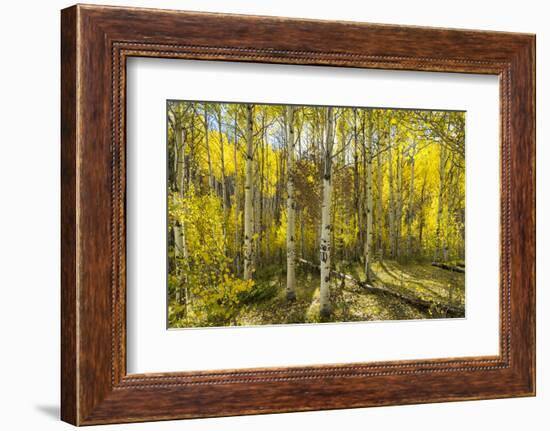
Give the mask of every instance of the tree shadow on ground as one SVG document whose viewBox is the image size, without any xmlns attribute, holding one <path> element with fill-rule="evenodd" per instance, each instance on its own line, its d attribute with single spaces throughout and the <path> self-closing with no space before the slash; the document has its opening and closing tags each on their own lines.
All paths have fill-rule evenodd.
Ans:
<svg viewBox="0 0 550 431">
<path fill-rule="evenodd" d="M 296 270 L 296 300 L 290 302 L 286 297 L 286 275 L 283 270 L 265 272 L 262 277 L 258 277 L 252 298 L 244 304 L 235 322 L 239 326 L 310 323 L 319 323 L 319 299 L 320 277 L 318 270 L 300 266 Z M 330 292 L 332 315 L 322 322 L 384 321 L 389 320 L 411 320 L 442 317 L 437 311 L 422 309 L 389 295 L 371 293 L 351 282 L 333 275 Z M 457 292 L 453 300 L 453 304 L 464 305 L 464 275 L 433 267 L 428 263 L 401 263 L 394 261 L 383 261 L 373 263 L 373 284 L 444 304 L 448 304 L 448 294 L 450 286 Z M 359 280 L 364 280 L 361 264 L 340 265 L 337 270 L 346 273 Z"/>
<path fill-rule="evenodd" d="M 240 325 L 259 325 L 280 324 L 307 323 L 312 314 L 312 309 L 319 300 L 319 275 L 312 271 L 298 269 L 296 272 L 296 299 L 290 302 L 286 297 L 286 274 L 280 273 L 275 277 L 270 280 L 262 280 L 262 283 L 268 283 L 272 286 L 277 286 L 275 294 L 266 300 L 251 303 L 246 305 L 241 312 L 238 319 Z"/>
<path fill-rule="evenodd" d="M 377 281 L 390 288 L 396 289 L 399 291 L 412 294 L 428 300 L 432 300 L 442 303 L 451 303 L 457 306 L 464 306 L 464 293 L 465 287 L 464 278 L 464 274 L 456 273 L 432 266 L 429 264 L 407 263 L 399 263 L 395 261 L 382 261 L 374 263 L 373 268 Z"/>
</svg>

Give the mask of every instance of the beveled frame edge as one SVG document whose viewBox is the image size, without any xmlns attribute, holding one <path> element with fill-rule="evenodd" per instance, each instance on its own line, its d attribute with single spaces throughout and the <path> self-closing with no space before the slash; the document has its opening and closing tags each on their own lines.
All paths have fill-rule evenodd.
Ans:
<svg viewBox="0 0 550 431">
<path fill-rule="evenodd" d="M 534 75 L 535 39 L 532 35 L 259 17 L 78 5 L 62 11 L 62 366 L 61 419 L 76 425 L 337 408 L 535 395 L 535 302 Z M 498 357 L 468 358 L 280 368 L 132 375 L 125 375 L 125 66 L 128 56 L 137 56 L 340 66 L 500 74 L 501 96 L 501 351 Z M 300 36 L 301 44 L 260 31 L 265 28 L 271 31 L 284 28 L 287 35 Z M 334 40 L 322 36 L 329 33 L 340 36 Z"/>
</svg>

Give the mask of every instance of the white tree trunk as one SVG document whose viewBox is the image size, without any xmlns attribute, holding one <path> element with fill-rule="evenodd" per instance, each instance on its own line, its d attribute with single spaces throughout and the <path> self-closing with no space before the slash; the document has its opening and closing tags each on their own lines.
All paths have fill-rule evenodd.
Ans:
<svg viewBox="0 0 550 431">
<path fill-rule="evenodd" d="M 411 176 L 410 181 L 409 199 L 407 211 L 407 255 L 410 257 L 412 253 L 412 223 L 414 219 L 414 202 L 415 180 L 415 168 L 416 146 L 416 137 L 413 141 L 410 151 Z"/>
<path fill-rule="evenodd" d="M 333 108 L 327 108 L 326 135 L 324 150 L 323 192 L 321 215 L 320 263 L 321 282 L 320 291 L 320 314 L 321 318 L 327 318 L 331 315 L 330 296 L 330 286 L 331 234 L 332 230 L 331 221 L 331 204 L 332 182 L 332 152 L 334 144 L 333 139 Z"/>
<path fill-rule="evenodd" d="M 174 177 L 173 185 L 176 190 L 177 190 L 179 182 L 179 176 L 180 172 L 178 168 L 179 168 L 179 158 L 180 146 L 178 136 L 178 125 L 174 126 L 175 139 L 174 150 L 174 159 L 172 168 L 173 170 L 173 179 Z"/>
<path fill-rule="evenodd" d="M 381 166 L 382 162 L 381 153 L 381 143 L 380 130 L 379 132 L 377 150 L 377 156 L 376 154 L 377 162 L 377 212 L 376 210 L 377 216 L 376 220 L 377 226 L 377 245 L 378 257 L 380 260 L 383 258 L 383 254 L 382 229 L 383 225 L 382 206 L 382 171 Z"/>
<path fill-rule="evenodd" d="M 206 103 L 204 105 L 204 117 L 205 139 L 205 143 L 207 154 L 208 169 L 209 181 L 209 186 L 210 190 L 214 190 L 214 178 L 213 174 L 211 157 L 210 148 L 209 138 L 208 121 L 208 109 Z"/>
<path fill-rule="evenodd" d="M 253 196 L 253 172 L 254 168 L 253 157 L 253 128 L 254 122 L 253 113 L 254 109 L 253 105 L 247 105 L 247 122 L 246 145 L 245 168 L 245 196 L 244 219 L 244 279 L 247 280 L 251 279 L 253 274 L 253 229 L 254 219 Z"/>
<path fill-rule="evenodd" d="M 359 162 L 359 147 L 357 125 L 357 108 L 353 108 L 353 133 L 354 149 L 353 153 L 354 169 L 353 180 L 354 188 L 353 186 L 354 193 L 353 197 L 354 209 L 354 216 L 355 226 L 357 230 L 356 244 L 354 247 L 354 257 L 357 258 L 359 257 L 361 242 L 361 221 L 360 198 Z"/>
<path fill-rule="evenodd" d="M 254 214 L 254 234 L 255 240 L 253 248 L 254 252 L 253 256 L 254 266 L 257 267 L 263 258 L 262 254 L 263 236 L 264 232 L 263 227 L 263 219 L 264 213 L 263 209 L 264 197 L 264 177 L 265 145 L 267 145 L 267 136 L 266 117 L 265 111 L 262 116 L 261 136 L 262 136 L 256 149 L 257 156 L 255 166 L 254 175 L 256 183 L 255 185 L 253 199 L 255 209 Z"/>
<path fill-rule="evenodd" d="M 227 193 L 225 171 L 225 156 L 223 140 L 222 125 L 222 115 L 221 106 L 218 106 L 218 117 L 217 115 L 219 142 L 220 153 L 221 175 L 222 198 L 223 216 L 223 223 L 222 227 L 223 233 L 223 246 L 224 254 L 227 255 Z"/>
<path fill-rule="evenodd" d="M 235 261 L 236 269 L 237 273 L 240 273 L 240 253 L 241 255 L 240 231 L 241 231 L 239 222 L 240 218 L 240 209 L 239 186 L 239 174 L 237 152 L 238 148 L 237 129 L 237 114 L 235 111 L 234 124 L 234 151 L 233 155 L 234 159 L 234 167 L 235 171 L 234 178 L 234 194 L 235 216 L 235 236 L 234 240 L 235 256 Z"/>
<path fill-rule="evenodd" d="M 373 141 L 372 132 L 372 117 L 369 117 L 369 124 L 368 149 L 367 153 L 366 178 L 366 234 L 364 246 L 364 270 L 366 281 L 370 283 L 371 277 L 372 249 L 373 227 L 373 201 L 372 178 Z M 372 116 L 372 113 L 368 114 Z"/>
<path fill-rule="evenodd" d="M 444 144 L 440 142 L 440 153 L 439 176 L 439 183 L 438 206 L 436 228 L 436 242 L 434 254 L 434 262 L 438 262 L 441 258 L 441 226 L 443 207 L 444 181 L 445 168 L 446 160 L 446 148 Z"/>
<path fill-rule="evenodd" d="M 390 256 L 393 260 L 396 256 L 395 243 L 395 207 L 394 196 L 393 173 L 393 157 L 392 153 L 393 137 L 393 128 L 394 127 L 390 126 L 390 134 L 388 150 L 388 169 L 389 191 L 389 205 L 388 212 L 389 216 L 388 227 L 389 232 L 390 252 Z"/>
<path fill-rule="evenodd" d="M 396 166 L 397 173 L 397 200 L 396 204 L 395 231 L 395 254 L 398 259 L 401 254 L 401 241 L 402 225 L 403 203 L 403 187 L 402 164 L 402 154 L 401 149 L 397 148 L 397 168 Z"/>
<path fill-rule="evenodd" d="M 295 208 L 296 208 L 294 184 L 294 161 L 295 145 L 294 120 L 294 106 L 286 106 L 287 148 L 287 281 L 286 294 L 288 300 L 296 300 L 295 283 L 295 266 L 296 262 L 295 255 Z"/>
<path fill-rule="evenodd" d="M 269 151 L 267 151 L 267 156 L 264 158 L 265 162 L 265 185 L 266 195 L 264 207 L 265 207 L 264 222 L 265 227 L 264 231 L 266 248 L 265 249 L 265 260 L 269 263 L 271 260 L 271 255 L 272 251 L 270 247 L 270 228 L 272 224 L 273 204 L 273 200 L 270 195 L 271 184 L 270 180 L 271 176 L 270 169 L 271 171 L 270 164 Z M 266 137 L 266 148 L 269 148 L 269 144 Z"/>
<path fill-rule="evenodd" d="M 183 199 L 185 193 L 185 186 L 186 182 L 185 173 L 185 130 L 177 126 L 175 130 L 176 138 L 177 158 L 176 183 L 177 191 Z M 182 222 L 176 221 L 173 226 L 174 242 L 174 253 L 176 258 L 183 258 L 185 265 L 188 261 L 188 252 L 185 231 L 185 224 Z M 188 306 L 187 297 L 187 283 L 185 277 L 179 284 L 178 290 L 176 294 L 176 299 L 178 303 L 181 303 L 184 297 L 186 300 L 186 311 Z M 181 273 L 181 267 L 178 266 L 176 273 Z"/>
<path fill-rule="evenodd" d="M 176 189 L 178 193 L 182 198 L 184 197 L 185 179 L 185 134 L 183 129 L 177 126 L 175 129 L 177 159 L 176 174 Z M 186 257 L 186 243 L 184 238 L 185 234 L 185 230 L 183 224 L 176 222 L 173 227 L 175 250 L 175 257 Z"/>
</svg>

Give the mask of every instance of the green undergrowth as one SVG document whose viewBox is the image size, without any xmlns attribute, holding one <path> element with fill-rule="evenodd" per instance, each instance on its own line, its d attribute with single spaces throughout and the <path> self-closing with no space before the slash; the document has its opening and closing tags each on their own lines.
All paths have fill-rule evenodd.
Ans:
<svg viewBox="0 0 550 431">
<path fill-rule="evenodd" d="M 447 305 L 464 308 L 465 301 L 464 274 L 432 266 L 430 262 L 399 262 L 391 260 L 373 262 L 370 284 L 376 287 L 383 287 L 408 296 L 413 296 L 433 302 L 434 306 L 429 309 L 421 308 L 390 295 L 369 292 L 355 283 L 333 276 L 331 285 L 330 296 L 332 311 L 330 318 L 323 322 L 350 322 L 424 319 L 448 317 L 446 310 Z M 296 299 L 290 302 L 286 297 L 286 274 L 280 265 L 273 265 L 256 271 L 253 287 L 239 294 L 237 311 L 230 322 L 222 326 L 244 326 L 313 323 L 320 322 L 319 314 L 320 304 L 319 300 L 320 286 L 319 271 L 299 265 L 296 272 Z M 365 281 L 362 265 L 357 263 L 340 263 L 335 270 L 350 275 L 357 280 Z M 190 320 L 172 327 L 203 326 Z"/>
</svg>

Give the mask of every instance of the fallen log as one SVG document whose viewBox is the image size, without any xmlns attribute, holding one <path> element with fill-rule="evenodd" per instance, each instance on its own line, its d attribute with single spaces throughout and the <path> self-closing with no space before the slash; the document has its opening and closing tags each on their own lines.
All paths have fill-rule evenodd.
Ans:
<svg viewBox="0 0 550 431">
<path fill-rule="evenodd" d="M 448 270 L 453 272 L 464 273 L 465 273 L 465 268 L 464 268 L 457 266 L 449 265 L 444 263 L 436 262 L 432 262 L 432 266 L 438 267 L 442 269 Z"/>
<path fill-rule="evenodd" d="M 390 296 L 402 301 L 423 309 L 429 309 L 436 308 L 445 310 L 448 314 L 456 316 L 465 316 L 464 308 L 423 299 L 418 297 L 401 293 L 385 287 L 372 285 L 357 279 L 348 274 L 342 273 L 335 270 L 331 270 L 331 275 L 350 282 L 370 293 Z M 314 269 L 319 270 L 319 266 L 299 257 L 298 262 Z"/>
</svg>

